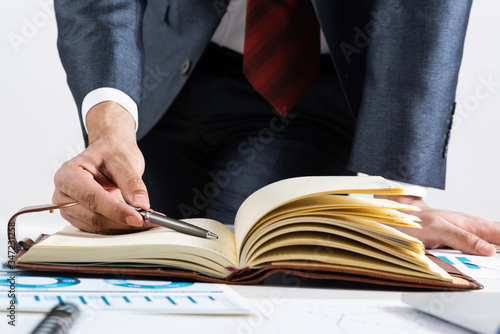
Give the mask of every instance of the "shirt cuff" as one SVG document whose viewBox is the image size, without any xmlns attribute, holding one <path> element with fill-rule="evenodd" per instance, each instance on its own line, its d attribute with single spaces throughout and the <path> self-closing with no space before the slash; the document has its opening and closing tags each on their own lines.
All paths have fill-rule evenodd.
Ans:
<svg viewBox="0 0 500 334">
<path fill-rule="evenodd" d="M 138 128 L 138 110 L 137 105 L 132 98 L 131 98 L 126 94 L 118 89 L 106 87 L 104 87 L 93 90 L 87 94 L 83 100 L 81 112 L 84 126 L 87 133 L 88 133 L 86 121 L 86 117 L 90 109 L 96 105 L 100 103 L 108 101 L 112 101 L 119 104 L 131 114 L 135 121 L 136 127 L 136 133 Z"/>
<path fill-rule="evenodd" d="M 421 197 L 423 197 L 422 198 L 426 196 L 428 192 L 428 187 L 424 186 L 416 185 L 399 181 L 389 180 L 400 185 L 404 190 L 406 195 Z M 358 173 L 358 176 L 367 176 L 367 174 L 362 173 Z"/>
</svg>

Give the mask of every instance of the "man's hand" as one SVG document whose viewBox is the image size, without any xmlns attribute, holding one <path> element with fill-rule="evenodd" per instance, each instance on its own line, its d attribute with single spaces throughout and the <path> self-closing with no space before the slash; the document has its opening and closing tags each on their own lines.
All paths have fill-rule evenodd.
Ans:
<svg viewBox="0 0 500 334">
<path fill-rule="evenodd" d="M 375 196 L 378 198 L 383 198 L 392 200 L 400 203 L 407 204 L 419 207 L 422 211 L 415 211 L 407 212 L 421 219 L 422 229 L 418 229 L 401 227 L 395 227 L 400 231 L 420 239 L 424 244 L 426 248 L 436 248 L 446 246 L 456 249 L 468 254 L 490 256 L 494 255 L 496 251 L 496 247 L 490 243 L 500 245 L 500 222 L 493 223 L 477 217 L 461 213 L 444 210 L 429 208 L 420 197 L 410 196 Z"/>
<path fill-rule="evenodd" d="M 87 149 L 74 158 L 64 163 L 55 175 L 55 189 L 52 200 L 55 204 L 77 200 L 81 204 L 61 211 L 61 215 L 73 225 L 83 230 L 96 233 L 119 233 L 152 227 L 154 225 L 144 222 L 142 216 L 132 208 L 120 203 L 120 200 L 144 209 L 149 209 L 149 200 L 146 187 L 141 178 L 144 171 L 144 159 L 136 143 L 135 130 L 135 122 L 130 114 L 119 105 L 113 102 L 103 102 L 92 108 L 87 115 L 87 125 L 89 137 L 89 145 Z"/>
</svg>

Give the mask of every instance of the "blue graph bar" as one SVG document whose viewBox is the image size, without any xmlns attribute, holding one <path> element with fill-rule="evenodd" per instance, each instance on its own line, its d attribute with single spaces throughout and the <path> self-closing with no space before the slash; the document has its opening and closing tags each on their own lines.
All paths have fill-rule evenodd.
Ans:
<svg viewBox="0 0 500 334">
<path fill-rule="evenodd" d="M 188 296 L 188 298 L 191 302 L 196 303 L 196 302 L 192 297 Z"/>
<path fill-rule="evenodd" d="M 148 296 L 144 296 L 147 301 L 150 302 L 151 302 L 151 300 Z"/>
<path fill-rule="evenodd" d="M 439 258 L 448 263 L 452 265 L 454 265 L 454 264 L 450 259 L 445 256 L 438 256 Z"/>
<path fill-rule="evenodd" d="M 123 297 L 125 301 L 125 302 L 130 303 L 130 300 L 125 296 L 123 296 Z"/>
<path fill-rule="evenodd" d="M 471 269 L 481 269 L 480 267 L 474 264 L 470 263 L 470 260 L 465 257 L 455 257 L 466 266 Z"/>
<path fill-rule="evenodd" d="M 34 297 L 36 301 L 40 301 L 40 300 L 39 296 L 34 296 Z"/>
<path fill-rule="evenodd" d="M 174 305 L 176 305 L 176 302 L 172 300 L 172 298 L 168 296 L 166 298 Z"/>
<path fill-rule="evenodd" d="M 106 305 L 110 306 L 111 305 L 105 296 L 101 296 L 101 298 L 104 302 Z"/>
<path fill-rule="evenodd" d="M 79 296 L 80 301 L 84 304 L 87 304 L 87 302 L 83 296 Z"/>
</svg>

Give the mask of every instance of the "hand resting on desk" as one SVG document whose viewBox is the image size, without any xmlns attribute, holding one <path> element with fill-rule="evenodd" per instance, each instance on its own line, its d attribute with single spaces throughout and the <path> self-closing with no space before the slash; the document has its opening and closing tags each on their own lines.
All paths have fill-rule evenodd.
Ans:
<svg viewBox="0 0 500 334">
<path fill-rule="evenodd" d="M 378 198 L 383 198 L 393 200 L 405 204 L 413 205 L 418 207 L 422 210 L 410 213 L 421 219 L 422 229 L 417 229 L 401 227 L 395 227 L 399 230 L 421 240 L 427 248 L 438 248 L 446 246 L 459 250 L 465 253 L 477 255 L 492 256 L 496 253 L 496 248 L 493 244 L 500 244 L 500 222 L 490 222 L 477 217 L 462 213 L 438 209 L 429 208 L 420 197 L 412 196 L 375 196 Z"/>
</svg>

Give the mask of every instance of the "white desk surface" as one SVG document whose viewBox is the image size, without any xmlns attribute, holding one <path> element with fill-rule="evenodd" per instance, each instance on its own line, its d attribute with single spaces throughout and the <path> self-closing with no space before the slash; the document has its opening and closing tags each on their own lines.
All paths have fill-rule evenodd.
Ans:
<svg viewBox="0 0 500 334">
<path fill-rule="evenodd" d="M 258 312 L 251 316 L 203 316 L 102 312 L 97 313 L 92 311 L 87 312 L 72 333 L 111 333 L 119 330 L 121 334 L 148 332 L 155 330 L 173 333 L 240 333 L 244 334 L 257 333 L 307 333 L 307 331 L 335 333 L 353 333 L 365 331 L 368 327 L 373 332 L 396 333 L 406 332 L 411 333 L 469 333 L 461 328 L 416 311 L 401 303 L 401 292 L 374 290 L 376 289 L 350 289 L 345 283 L 340 288 L 304 287 L 299 278 L 285 286 L 233 286 L 232 288 L 248 300 Z M 19 222 L 17 238 L 35 237 L 42 233 L 53 233 L 67 224 L 57 213 L 52 215 L 43 213 L 24 217 Z M 0 333 L 29 333 L 42 318 L 44 314 L 17 313 L 16 327 L 8 326 L 4 312 L 0 314 Z M 481 293 L 489 291 L 500 291 L 500 279 L 479 280 L 485 285 L 485 290 L 470 292 Z M 0 256 L 5 258 L 7 249 L 7 239 L 5 231 L 0 233 Z M 6 224 L 8 217 L 0 216 L 2 222 Z M 500 259 L 500 254 L 495 255 Z"/>
</svg>

